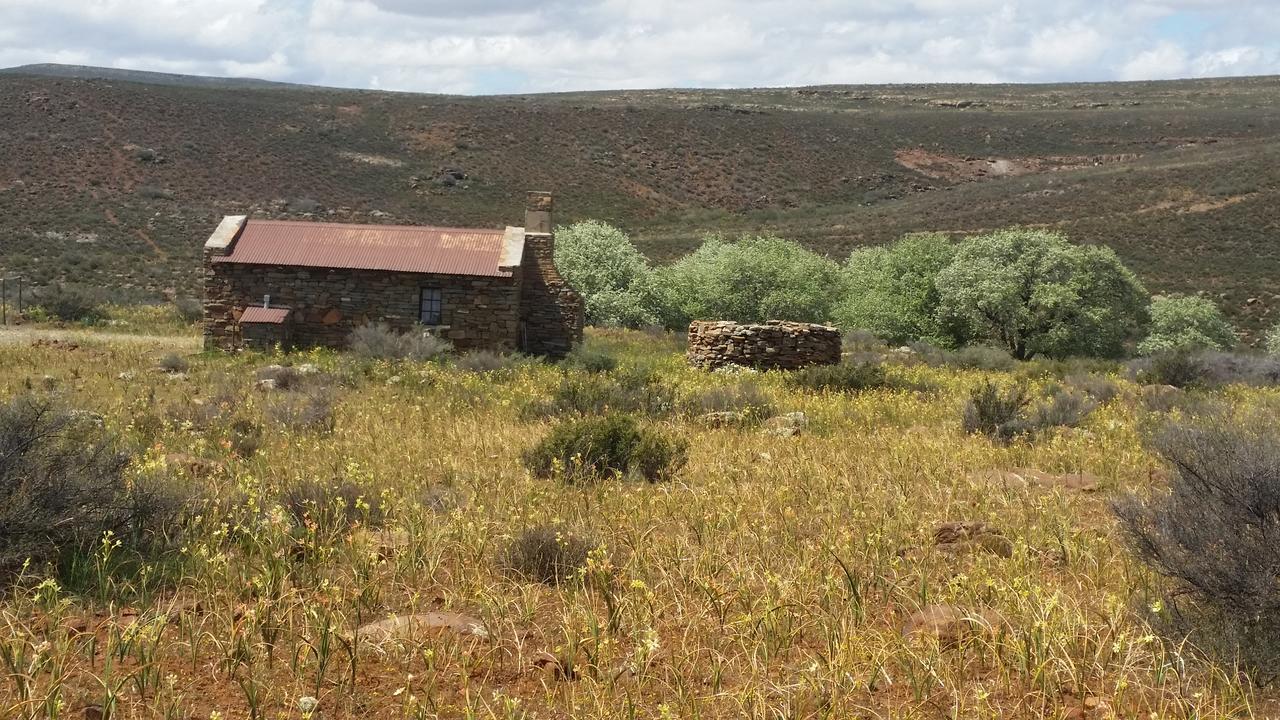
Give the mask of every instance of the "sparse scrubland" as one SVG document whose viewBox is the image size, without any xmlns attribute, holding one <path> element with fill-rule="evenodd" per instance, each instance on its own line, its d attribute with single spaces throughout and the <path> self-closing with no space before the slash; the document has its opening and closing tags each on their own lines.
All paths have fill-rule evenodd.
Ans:
<svg viewBox="0 0 1280 720">
<path fill-rule="evenodd" d="M 7 718 L 860 717 L 1237 717 L 1273 714 L 1275 578 L 1274 497 L 1280 474 L 1271 440 L 1280 394 L 1256 372 L 1246 384 L 1143 385 L 1142 370 L 1107 361 L 1001 361 L 931 348 L 897 351 L 862 333 L 849 338 L 851 368 L 807 373 L 702 372 L 685 366 L 678 335 L 593 329 L 584 348 L 559 366 L 499 356 L 480 361 L 432 351 L 425 360 L 331 352 L 200 354 L 191 335 L 157 345 L 89 335 L 75 342 L 0 343 L 0 558 L 7 569 L 0 611 L 0 716 Z M 58 477 L 76 494 L 49 504 Z M 1200 378 L 1224 361 L 1199 357 Z"/>
</svg>

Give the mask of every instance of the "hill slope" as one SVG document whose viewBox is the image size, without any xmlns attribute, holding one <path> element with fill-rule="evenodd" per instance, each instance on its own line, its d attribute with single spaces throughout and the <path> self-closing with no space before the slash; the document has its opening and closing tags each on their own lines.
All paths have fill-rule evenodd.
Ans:
<svg viewBox="0 0 1280 720">
<path fill-rule="evenodd" d="M 918 230 L 974 231 L 1017 223 L 1062 227 L 1076 240 L 1112 244 L 1155 290 L 1210 291 L 1248 328 L 1269 324 L 1280 297 L 1270 292 L 1280 276 L 1280 82 L 1275 78 L 1040 86 L 855 86 L 721 91 L 639 91 L 474 98 L 282 86 L 212 85 L 205 79 L 68 77 L 35 67 L 0 76 L 0 268 L 40 283 L 63 279 L 111 287 L 136 297 L 197 293 L 198 248 L 220 215 L 232 212 L 376 222 L 495 225 L 519 223 L 524 189 L 557 191 L 561 221 L 599 216 L 628 228 L 655 259 L 668 259 L 693 247 L 703 231 L 775 231 L 841 258 L 852 248 Z"/>
</svg>

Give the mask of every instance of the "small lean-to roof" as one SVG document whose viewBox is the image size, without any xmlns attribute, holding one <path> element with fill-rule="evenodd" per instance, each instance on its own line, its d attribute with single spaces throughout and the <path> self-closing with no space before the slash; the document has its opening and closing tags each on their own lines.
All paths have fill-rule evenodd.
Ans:
<svg viewBox="0 0 1280 720">
<path fill-rule="evenodd" d="M 241 324 L 250 323 L 273 324 L 283 324 L 286 320 L 290 312 L 289 308 L 266 308 L 258 306 L 252 306 L 245 309 L 242 314 L 239 321 Z"/>
<path fill-rule="evenodd" d="M 511 277 L 522 247 L 513 249 L 509 238 L 517 236 L 523 241 L 523 232 L 520 228 L 490 229 L 448 228 L 420 226 L 368 225 L 248 219 L 244 222 L 230 254 L 212 261 L 220 263 L 377 270 L 422 273 L 499 277 Z"/>
</svg>

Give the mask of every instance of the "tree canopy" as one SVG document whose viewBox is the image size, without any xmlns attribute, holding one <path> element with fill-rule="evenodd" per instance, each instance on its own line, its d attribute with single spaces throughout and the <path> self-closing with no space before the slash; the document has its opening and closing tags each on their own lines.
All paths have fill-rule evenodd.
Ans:
<svg viewBox="0 0 1280 720">
<path fill-rule="evenodd" d="M 694 319 L 723 319 L 741 322 L 761 322 L 772 319 L 818 322 L 828 322 L 834 301 L 840 296 L 843 278 L 839 265 L 793 242 L 770 236 L 747 236 L 731 242 L 718 236 L 709 236 L 697 250 L 658 272 L 658 291 L 662 294 L 666 325 L 680 328 Z"/>
<path fill-rule="evenodd" d="M 1041 230 L 1011 229 L 971 238 L 960 245 L 952 262 L 938 274 L 939 317 L 953 317 L 965 321 L 972 340 L 987 340 L 1004 346 L 1015 358 L 1026 359 L 1038 354 L 1054 357 L 1077 355 L 1116 357 L 1124 354 L 1127 344 L 1140 335 L 1147 318 L 1147 293 L 1138 279 L 1108 247 L 1071 245 L 1061 234 Z"/>
<path fill-rule="evenodd" d="M 956 245 L 943 234 L 908 235 L 890 246 L 858 249 L 850 255 L 844 271 L 847 290 L 836 304 L 833 313 L 836 323 L 845 329 L 864 329 L 891 343 L 903 343 L 915 340 L 925 340 L 936 345 L 953 346 L 961 339 L 962 332 L 951 319 L 939 316 L 939 295 L 936 284 L 937 275 L 952 262 L 956 251 Z"/>
<path fill-rule="evenodd" d="M 588 220 L 571 225 L 557 232 L 555 246 L 555 263 L 563 278 L 583 296 L 588 325 L 638 327 L 657 324 L 659 320 L 652 291 L 652 272 L 647 260 L 621 229 L 600 221 Z"/>
<path fill-rule="evenodd" d="M 1223 316 L 1217 305 L 1205 298 L 1194 296 L 1157 296 L 1151 303 L 1151 332 L 1138 346 L 1139 353 L 1146 355 L 1169 351 L 1206 349 L 1223 350 L 1232 348 L 1237 341 L 1233 328 Z"/>
</svg>

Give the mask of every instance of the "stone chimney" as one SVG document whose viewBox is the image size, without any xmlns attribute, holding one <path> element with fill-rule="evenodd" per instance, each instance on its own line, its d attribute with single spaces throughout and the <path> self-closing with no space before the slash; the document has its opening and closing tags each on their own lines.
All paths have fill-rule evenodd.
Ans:
<svg viewBox="0 0 1280 720">
<path fill-rule="evenodd" d="M 554 240 L 552 219 L 553 201 L 551 192 L 529 192 L 527 196 L 523 251 L 520 275 L 521 289 L 521 349 L 526 353 L 554 358 L 564 357 L 582 339 L 584 308 L 583 300 L 561 277 L 554 263 Z"/>
<path fill-rule="evenodd" d="M 553 202 L 552 193 L 544 191 L 531 191 L 527 193 L 525 219 L 525 230 L 527 234 L 551 234 L 553 230 L 552 218 Z"/>
</svg>

